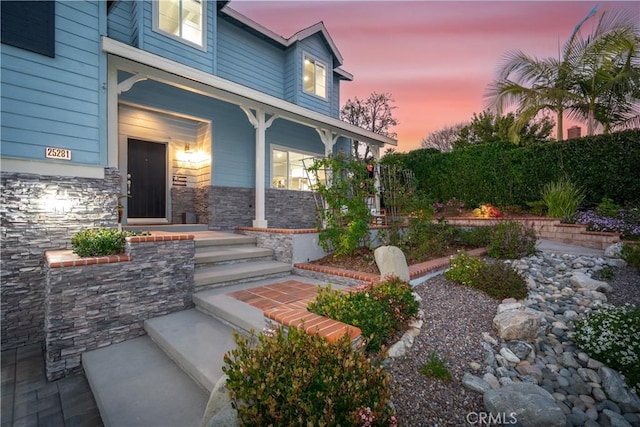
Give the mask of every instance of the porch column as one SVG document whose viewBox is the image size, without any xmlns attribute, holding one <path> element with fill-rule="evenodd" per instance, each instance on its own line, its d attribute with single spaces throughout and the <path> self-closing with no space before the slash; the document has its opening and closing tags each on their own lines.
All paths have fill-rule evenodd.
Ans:
<svg viewBox="0 0 640 427">
<path fill-rule="evenodd" d="M 259 108 L 253 110 L 244 106 L 240 106 L 247 116 L 250 122 L 256 130 L 256 147 L 255 172 L 256 176 L 255 193 L 255 218 L 253 221 L 253 227 L 260 228 L 267 228 L 268 224 L 265 218 L 265 150 L 266 146 L 265 139 L 265 135 L 266 131 L 277 117 L 274 113 L 267 120 L 265 111 Z"/>
<path fill-rule="evenodd" d="M 320 136 L 321 140 L 325 147 L 325 156 L 330 156 L 333 152 L 333 148 L 339 136 L 338 134 L 334 134 L 331 130 L 326 129 L 314 128 Z"/>
</svg>

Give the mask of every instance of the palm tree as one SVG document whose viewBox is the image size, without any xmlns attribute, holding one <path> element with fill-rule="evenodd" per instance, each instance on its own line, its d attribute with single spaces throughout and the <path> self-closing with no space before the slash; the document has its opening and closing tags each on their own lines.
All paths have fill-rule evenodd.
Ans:
<svg viewBox="0 0 640 427">
<path fill-rule="evenodd" d="M 573 63 L 575 91 L 579 98 L 572 107 L 571 117 L 587 122 L 587 135 L 592 135 L 597 125 L 601 127 L 606 134 L 614 128 L 637 125 L 640 120 L 639 104 L 640 80 L 639 52 L 640 40 L 638 24 L 628 16 L 620 13 L 603 12 L 592 32 L 585 37 L 572 37 L 567 45 L 565 56 Z"/>
<path fill-rule="evenodd" d="M 485 94 L 489 107 L 495 107 L 500 114 L 505 107 L 517 105 L 517 119 L 512 129 L 512 136 L 531 119 L 541 112 L 554 112 L 557 116 L 557 140 L 563 140 L 563 119 L 565 112 L 572 118 L 587 121 L 587 134 L 592 135 L 597 122 L 601 124 L 606 133 L 614 127 L 622 127 L 638 122 L 638 94 L 640 90 L 638 64 L 638 26 L 633 19 L 624 14 L 603 12 L 593 32 L 585 38 L 581 35 L 582 26 L 598 12 L 596 6 L 575 28 L 571 36 L 564 46 L 559 59 L 549 58 L 539 59 L 518 51 L 512 51 L 505 54 L 497 80 L 490 84 Z"/>
</svg>

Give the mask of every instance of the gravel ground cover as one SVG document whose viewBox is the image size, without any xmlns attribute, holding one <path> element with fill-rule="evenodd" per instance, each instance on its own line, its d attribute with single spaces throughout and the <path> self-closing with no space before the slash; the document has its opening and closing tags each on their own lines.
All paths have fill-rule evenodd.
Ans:
<svg viewBox="0 0 640 427">
<path fill-rule="evenodd" d="M 499 302 L 478 291 L 450 282 L 441 275 L 435 277 L 416 287 L 415 291 L 422 297 L 421 307 L 425 314 L 422 330 L 405 356 L 392 360 L 388 368 L 393 377 L 393 400 L 401 426 L 455 426 L 476 425 L 477 413 L 485 412 L 481 394 L 467 389 L 462 384 L 463 373 L 468 372 L 482 376 L 481 371 L 474 372 L 471 363 L 483 364 L 482 332 L 488 332 L 496 338 L 492 323 Z M 633 267 L 614 268 L 614 278 L 608 281 L 614 289 L 608 294 L 609 304 L 635 303 L 640 305 L 640 275 Z M 427 377 L 420 373 L 420 367 L 426 362 L 433 351 L 440 357 L 446 358 L 448 368 L 453 378 L 450 383 Z"/>
</svg>

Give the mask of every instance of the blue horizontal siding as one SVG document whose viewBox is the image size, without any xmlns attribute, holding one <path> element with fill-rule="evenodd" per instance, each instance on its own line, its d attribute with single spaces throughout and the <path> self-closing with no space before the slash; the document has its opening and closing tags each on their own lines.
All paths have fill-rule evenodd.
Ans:
<svg viewBox="0 0 640 427">
<path fill-rule="evenodd" d="M 298 56 L 298 50 L 295 46 L 287 48 L 285 53 L 284 74 L 284 99 L 289 102 L 297 103 L 297 92 L 296 90 L 298 86 L 296 71 L 296 59 Z"/>
<path fill-rule="evenodd" d="M 3 45 L 0 55 L 2 68 L 0 88 L 2 104 L 2 157 L 8 157 L 45 160 L 44 147 L 54 146 L 73 150 L 71 164 L 106 165 L 106 137 L 101 124 L 103 120 L 100 103 L 104 96 L 101 85 L 106 79 L 106 69 L 104 65 L 104 55 L 100 50 L 100 28 L 105 19 L 106 8 L 102 2 L 94 1 L 77 2 L 56 2 L 55 58 L 50 58 L 10 46 Z"/>
<path fill-rule="evenodd" d="M 236 187 L 253 188 L 255 184 L 255 130 L 244 113 L 238 106 L 151 81 L 136 83 L 130 91 L 122 94 L 121 99 L 138 104 L 201 118 L 212 122 L 212 150 L 213 154 L 212 171 L 212 181 L 214 185 Z"/>
<path fill-rule="evenodd" d="M 300 78 L 298 85 L 299 96 L 298 97 L 298 104 L 302 106 L 326 115 L 331 115 L 333 83 L 333 58 L 322 38 L 318 33 L 298 42 L 300 53 L 297 60 L 298 74 Z M 305 92 L 302 86 L 303 64 L 303 56 L 303 52 L 324 63 L 327 73 L 326 88 L 327 98 L 325 99 Z"/>
<path fill-rule="evenodd" d="M 132 2 L 127 0 L 118 0 L 113 6 L 108 15 L 108 35 L 109 37 L 129 45 L 133 45 L 133 28 L 134 22 Z"/>
<path fill-rule="evenodd" d="M 216 8 L 215 2 L 203 2 L 206 6 L 206 30 L 207 32 L 206 37 L 207 41 L 206 46 L 207 52 L 182 42 L 160 32 L 153 31 L 153 17 L 152 2 L 147 0 L 141 3 L 141 7 L 143 16 L 143 26 L 142 49 L 163 57 L 182 63 L 186 65 L 209 73 L 213 73 L 214 53 L 214 42 L 213 35 L 215 32 L 215 21 L 214 17 Z"/>
<path fill-rule="evenodd" d="M 331 110 L 330 115 L 335 118 L 339 118 L 340 108 L 340 84 L 341 82 L 339 77 L 333 73 L 331 73 L 333 80 L 331 102 Z"/>
<path fill-rule="evenodd" d="M 283 98 L 284 72 L 284 51 L 258 38 L 224 20 L 219 20 L 218 24 L 217 70 L 219 76 L 279 98 Z"/>
</svg>

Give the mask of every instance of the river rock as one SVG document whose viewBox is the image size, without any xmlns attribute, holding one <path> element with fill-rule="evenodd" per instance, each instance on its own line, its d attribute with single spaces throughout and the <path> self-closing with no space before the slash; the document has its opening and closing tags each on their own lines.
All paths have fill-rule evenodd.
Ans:
<svg viewBox="0 0 640 427">
<path fill-rule="evenodd" d="M 565 427 L 567 422 L 566 416 L 549 393 L 537 385 L 530 383 L 513 383 L 505 386 L 499 389 L 493 389 L 486 391 L 483 397 L 485 408 L 490 413 L 495 415 L 502 414 L 514 414 L 518 424 L 524 427 L 537 427 L 541 426 L 554 427 Z"/>
<path fill-rule="evenodd" d="M 607 292 L 612 289 L 610 285 L 606 282 L 593 279 L 584 273 L 580 272 L 576 272 L 571 277 L 570 281 L 573 287 L 577 289 L 584 288 L 593 291 L 602 291 Z"/>
<path fill-rule="evenodd" d="M 483 393 L 487 391 L 492 389 L 491 385 L 485 380 L 474 375 L 465 372 L 462 381 L 463 385 L 467 388 L 476 392 Z"/>
<path fill-rule="evenodd" d="M 626 388 L 626 384 L 617 372 L 610 368 L 604 366 L 599 370 L 599 374 L 602 380 L 602 384 L 605 391 L 609 398 L 619 406 L 622 412 L 640 412 L 640 399 L 637 395 L 632 393 Z"/>
</svg>

